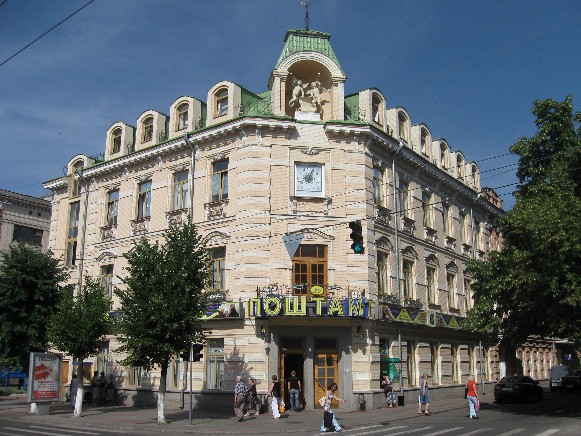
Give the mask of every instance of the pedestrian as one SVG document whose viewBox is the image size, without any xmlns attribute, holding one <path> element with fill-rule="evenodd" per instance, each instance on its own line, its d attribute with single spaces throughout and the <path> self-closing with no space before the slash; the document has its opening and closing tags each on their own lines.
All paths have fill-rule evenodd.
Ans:
<svg viewBox="0 0 581 436">
<path fill-rule="evenodd" d="M 234 410 L 239 422 L 243 421 L 244 411 L 244 407 L 246 396 L 246 392 L 247 388 L 245 384 L 241 380 L 241 376 L 237 376 L 236 379 L 235 393 L 234 402 Z"/>
<path fill-rule="evenodd" d="M 392 408 L 394 407 L 396 403 L 396 399 L 392 383 L 390 379 L 387 375 L 383 376 L 382 386 L 384 390 L 384 394 L 386 399 L 387 405 L 388 408 Z"/>
<path fill-rule="evenodd" d="M 75 408 L 76 401 L 78 389 L 78 385 L 77 374 L 73 374 L 72 377 L 72 381 L 71 379 L 69 394 L 71 402 L 72 409 L 74 410 Z"/>
<path fill-rule="evenodd" d="M 422 405 L 425 405 L 425 415 L 430 416 L 429 408 L 430 402 L 429 392 L 428 385 L 428 376 L 425 372 L 420 380 L 419 406 L 418 410 L 418 414 L 423 414 L 422 409 Z"/>
<path fill-rule="evenodd" d="M 108 405 L 114 405 L 115 403 L 115 387 L 113 375 L 112 374 L 109 376 L 109 380 L 106 387 L 106 392 L 105 403 Z"/>
<path fill-rule="evenodd" d="M 346 403 L 346 400 L 340 398 L 334 393 L 338 390 L 337 383 L 331 383 L 327 388 L 324 399 L 324 409 L 325 415 L 320 430 L 322 432 L 326 432 L 328 424 L 331 424 L 334 428 L 336 433 L 342 430 L 342 428 L 336 419 L 331 407 L 333 399 Z M 330 416 L 331 423 L 325 421 L 325 416 Z"/>
<path fill-rule="evenodd" d="M 281 394 L 281 384 L 278 380 L 277 375 L 272 375 L 272 383 L 268 392 L 268 395 L 272 396 L 271 406 L 274 419 L 280 419 L 279 405 Z"/>
<path fill-rule="evenodd" d="M 469 419 L 478 419 L 477 412 L 478 412 L 477 408 L 478 398 L 478 387 L 476 383 L 473 375 L 469 375 L 469 380 L 466 385 L 467 392 L 467 396 L 469 408 Z"/>
<path fill-rule="evenodd" d="M 249 416 L 250 410 L 255 410 L 255 415 L 260 415 L 260 406 L 257 400 L 257 393 L 255 381 L 252 377 L 249 377 L 247 383 L 246 399 L 246 403 L 245 408 L 246 408 L 246 412 L 244 416 Z"/>
<path fill-rule="evenodd" d="M 100 382 L 99 377 L 99 373 L 98 371 L 94 371 L 93 377 L 91 380 L 91 386 L 92 402 L 93 406 L 98 404 L 99 396 Z"/>
<path fill-rule="evenodd" d="M 291 377 L 288 378 L 287 388 L 288 388 L 290 399 L 291 410 L 297 412 L 299 411 L 299 404 L 300 396 L 302 389 L 300 378 L 296 376 L 296 371 L 292 369 L 291 373 Z"/>
<path fill-rule="evenodd" d="M 106 401 L 107 388 L 108 382 L 104 372 L 100 372 L 99 383 L 99 403 L 104 405 Z"/>
</svg>

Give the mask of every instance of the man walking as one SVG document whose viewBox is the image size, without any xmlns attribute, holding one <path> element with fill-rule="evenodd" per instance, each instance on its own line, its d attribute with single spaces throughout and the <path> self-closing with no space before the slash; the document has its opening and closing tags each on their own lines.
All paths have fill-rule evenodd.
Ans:
<svg viewBox="0 0 581 436">
<path fill-rule="evenodd" d="M 247 389 L 246 384 L 241 381 L 241 376 L 237 376 L 236 381 L 234 403 L 234 410 L 239 422 L 243 421 L 244 411 L 244 407 L 246 396 L 246 391 Z"/>
<path fill-rule="evenodd" d="M 292 369 L 291 373 L 291 377 L 288 378 L 288 389 L 290 397 L 291 410 L 296 412 L 299 411 L 299 404 L 300 394 L 302 389 L 301 384 L 300 378 L 296 376 L 296 371 Z"/>
</svg>

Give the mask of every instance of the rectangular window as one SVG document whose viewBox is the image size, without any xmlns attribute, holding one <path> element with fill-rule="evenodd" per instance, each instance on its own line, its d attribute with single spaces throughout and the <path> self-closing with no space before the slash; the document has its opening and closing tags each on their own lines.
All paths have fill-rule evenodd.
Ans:
<svg viewBox="0 0 581 436">
<path fill-rule="evenodd" d="M 327 263 L 327 247 L 323 245 L 300 245 L 292 260 L 293 272 L 293 295 L 310 295 L 310 289 L 314 286 L 323 286 L 326 291 Z"/>
<path fill-rule="evenodd" d="M 117 225 L 118 215 L 119 191 L 120 190 L 114 190 L 107 193 L 107 226 L 113 226 Z"/>
<path fill-rule="evenodd" d="M 411 218 L 411 211 L 409 205 L 409 184 L 400 180 L 398 187 L 399 187 L 399 208 L 402 213 L 404 217 Z"/>
<path fill-rule="evenodd" d="M 428 302 L 432 304 L 436 304 L 436 269 L 432 267 L 428 266 L 426 270 L 427 280 L 427 284 Z"/>
<path fill-rule="evenodd" d="M 189 175 L 188 171 L 185 171 L 174 174 L 173 187 L 173 210 L 183 209 L 187 207 L 189 202 L 188 198 L 189 192 L 189 185 L 188 181 Z"/>
<path fill-rule="evenodd" d="M 456 282 L 456 277 L 455 273 L 447 272 L 447 279 L 448 301 L 448 307 L 451 308 L 455 308 L 455 304 Z"/>
<path fill-rule="evenodd" d="M 466 312 L 470 310 L 472 307 L 472 303 L 473 303 L 472 299 L 473 297 L 472 296 L 471 283 L 469 279 L 464 279 L 464 283 L 465 301 L 465 306 Z"/>
<path fill-rule="evenodd" d="M 404 298 L 413 298 L 413 262 L 409 260 L 403 259 L 403 282 Z"/>
<path fill-rule="evenodd" d="M 101 284 L 104 290 L 106 296 L 110 299 L 113 297 L 113 281 L 114 265 L 106 265 L 101 267 Z"/>
<path fill-rule="evenodd" d="M 384 179 L 384 174 L 382 170 L 378 168 L 373 168 L 373 178 L 372 182 L 373 188 L 373 195 L 374 203 L 379 206 L 385 207 Z"/>
<path fill-rule="evenodd" d="M 150 216 L 151 197 L 152 181 L 148 181 L 140 184 L 139 186 L 137 218 L 142 219 Z"/>
<path fill-rule="evenodd" d="M 453 232 L 452 231 L 450 215 L 450 207 L 446 205 L 442 205 L 442 213 L 443 225 L 444 235 L 447 236 L 452 236 Z"/>
<path fill-rule="evenodd" d="M 377 254 L 377 261 L 378 295 L 380 296 L 389 294 L 388 279 L 388 256 L 386 253 L 378 251 Z"/>
<path fill-rule="evenodd" d="M 468 220 L 468 216 L 465 214 L 460 214 L 461 228 L 462 238 L 462 242 L 467 245 L 471 245 L 470 235 L 469 231 Z"/>
<path fill-rule="evenodd" d="M 481 226 L 479 222 L 475 220 L 474 225 L 474 230 L 473 228 L 474 234 L 474 248 L 477 250 L 481 250 Z"/>
<path fill-rule="evenodd" d="M 77 247 L 77 242 L 78 230 L 80 207 L 80 201 L 70 203 L 69 209 L 69 218 L 67 235 L 66 246 L 66 266 L 72 266 L 76 265 Z"/>
<path fill-rule="evenodd" d="M 228 198 L 228 169 L 229 159 L 219 161 L 212 163 L 212 201 L 215 202 L 224 200 Z"/>
<path fill-rule="evenodd" d="M 108 365 L 109 363 L 109 344 L 108 342 L 101 348 L 101 352 L 96 356 L 96 369 L 99 373 L 103 372 L 108 375 L 109 369 Z"/>
<path fill-rule="evenodd" d="M 422 193 L 422 205 L 423 219 L 423 223 L 424 227 L 433 228 L 432 217 L 432 213 L 431 196 L 426 193 Z"/>
<path fill-rule="evenodd" d="M 121 149 L 122 136 L 122 131 L 119 127 L 113 131 L 112 138 L 112 142 L 113 146 L 112 150 L 112 154 L 119 153 Z"/>
<path fill-rule="evenodd" d="M 219 390 L 223 388 L 224 360 L 224 338 L 214 338 L 208 340 L 206 363 L 206 389 Z"/>
<path fill-rule="evenodd" d="M 128 385 L 131 386 L 137 386 L 137 387 L 141 386 L 141 382 L 142 370 L 140 367 L 130 367 L 128 371 Z"/>
<path fill-rule="evenodd" d="M 43 230 L 15 224 L 13 230 L 12 241 L 41 246 L 42 244 Z"/>
<path fill-rule="evenodd" d="M 228 89 L 222 89 L 216 93 L 216 115 L 218 116 L 222 116 L 227 114 L 228 112 Z"/>
<path fill-rule="evenodd" d="M 211 250 L 212 268 L 212 289 L 221 291 L 225 290 L 225 261 L 226 247 L 219 247 Z"/>
</svg>

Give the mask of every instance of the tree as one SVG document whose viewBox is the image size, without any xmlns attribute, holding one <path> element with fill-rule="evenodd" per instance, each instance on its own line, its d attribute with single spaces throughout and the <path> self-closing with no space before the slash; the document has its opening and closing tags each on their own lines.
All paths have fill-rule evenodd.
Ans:
<svg viewBox="0 0 581 436">
<path fill-rule="evenodd" d="M 0 300 L 3 306 L 0 312 L 0 360 L 6 362 L 12 367 L 28 370 L 30 352 L 42 352 L 48 349 L 47 325 L 50 317 L 56 309 L 60 293 L 65 289 L 71 289 L 62 284 L 66 282 L 69 277 L 58 260 L 53 257 L 52 252 L 42 252 L 36 247 L 21 243 L 11 244 L 8 251 L 0 254 Z"/>
<path fill-rule="evenodd" d="M 115 293 L 119 298 L 123 313 L 119 326 L 120 334 L 118 340 L 122 344 L 118 350 L 127 353 L 127 358 L 122 361 L 124 365 L 143 368 L 148 371 L 156 367 L 161 368 L 161 375 L 158 396 L 158 422 L 165 422 L 164 398 L 168 365 L 172 356 L 184 351 L 194 342 L 203 342 L 205 334 L 199 321 L 204 312 L 205 300 L 204 290 L 207 286 L 210 277 L 209 258 L 204 244 L 193 225 L 187 225 L 180 228 L 172 227 L 165 232 L 165 241 L 162 245 L 158 242 L 152 243 L 142 237 L 125 256 L 128 263 L 127 276 L 121 279 L 126 289 L 116 289 Z"/>
<path fill-rule="evenodd" d="M 74 357 L 78 364 L 76 368 L 82 368 L 82 363 L 86 357 L 98 354 L 106 341 L 106 334 L 111 331 L 112 323 L 109 316 L 110 299 L 105 295 L 102 285 L 96 280 L 88 277 L 81 292 L 74 296 L 68 289 L 62 292 L 57 308 L 49 323 L 48 335 L 50 343 L 57 349 Z M 83 385 L 80 380 L 74 414 L 75 418 L 80 416 L 82 411 Z"/>
<path fill-rule="evenodd" d="M 500 223 L 505 242 L 501 252 L 493 253 L 487 261 L 472 261 L 469 266 L 475 280 L 473 285 L 475 305 L 468 317 L 466 325 L 473 329 L 499 335 L 503 344 L 517 346 L 531 336 L 568 338 L 581 346 L 581 227 L 578 220 L 581 215 L 581 112 L 573 113 L 572 97 L 567 97 L 563 103 L 550 100 L 534 102 L 533 113 L 536 117 L 537 133 L 531 138 L 521 138 L 510 150 L 520 156 L 517 174 L 520 183 L 517 189 L 515 206 Z"/>
</svg>

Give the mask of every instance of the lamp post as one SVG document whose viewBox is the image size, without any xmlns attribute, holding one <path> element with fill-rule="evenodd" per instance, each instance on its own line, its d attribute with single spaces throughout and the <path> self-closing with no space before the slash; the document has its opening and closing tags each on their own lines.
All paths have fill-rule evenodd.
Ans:
<svg viewBox="0 0 581 436">
<path fill-rule="evenodd" d="M 400 137 L 399 145 L 394 154 L 392 160 L 392 186 L 393 190 L 394 218 L 395 255 L 396 271 L 396 284 L 398 296 L 398 300 L 401 306 L 401 289 L 400 278 L 399 255 L 399 250 L 398 231 L 399 223 L 397 205 L 396 180 L 395 163 L 396 155 L 400 152 L 404 145 L 402 140 Z M 400 366 L 400 395 L 403 399 L 404 393 L 403 389 L 402 364 L 402 360 L 403 354 L 402 349 L 401 328 L 401 324 L 397 323 L 398 337 L 398 343 Z"/>
</svg>

